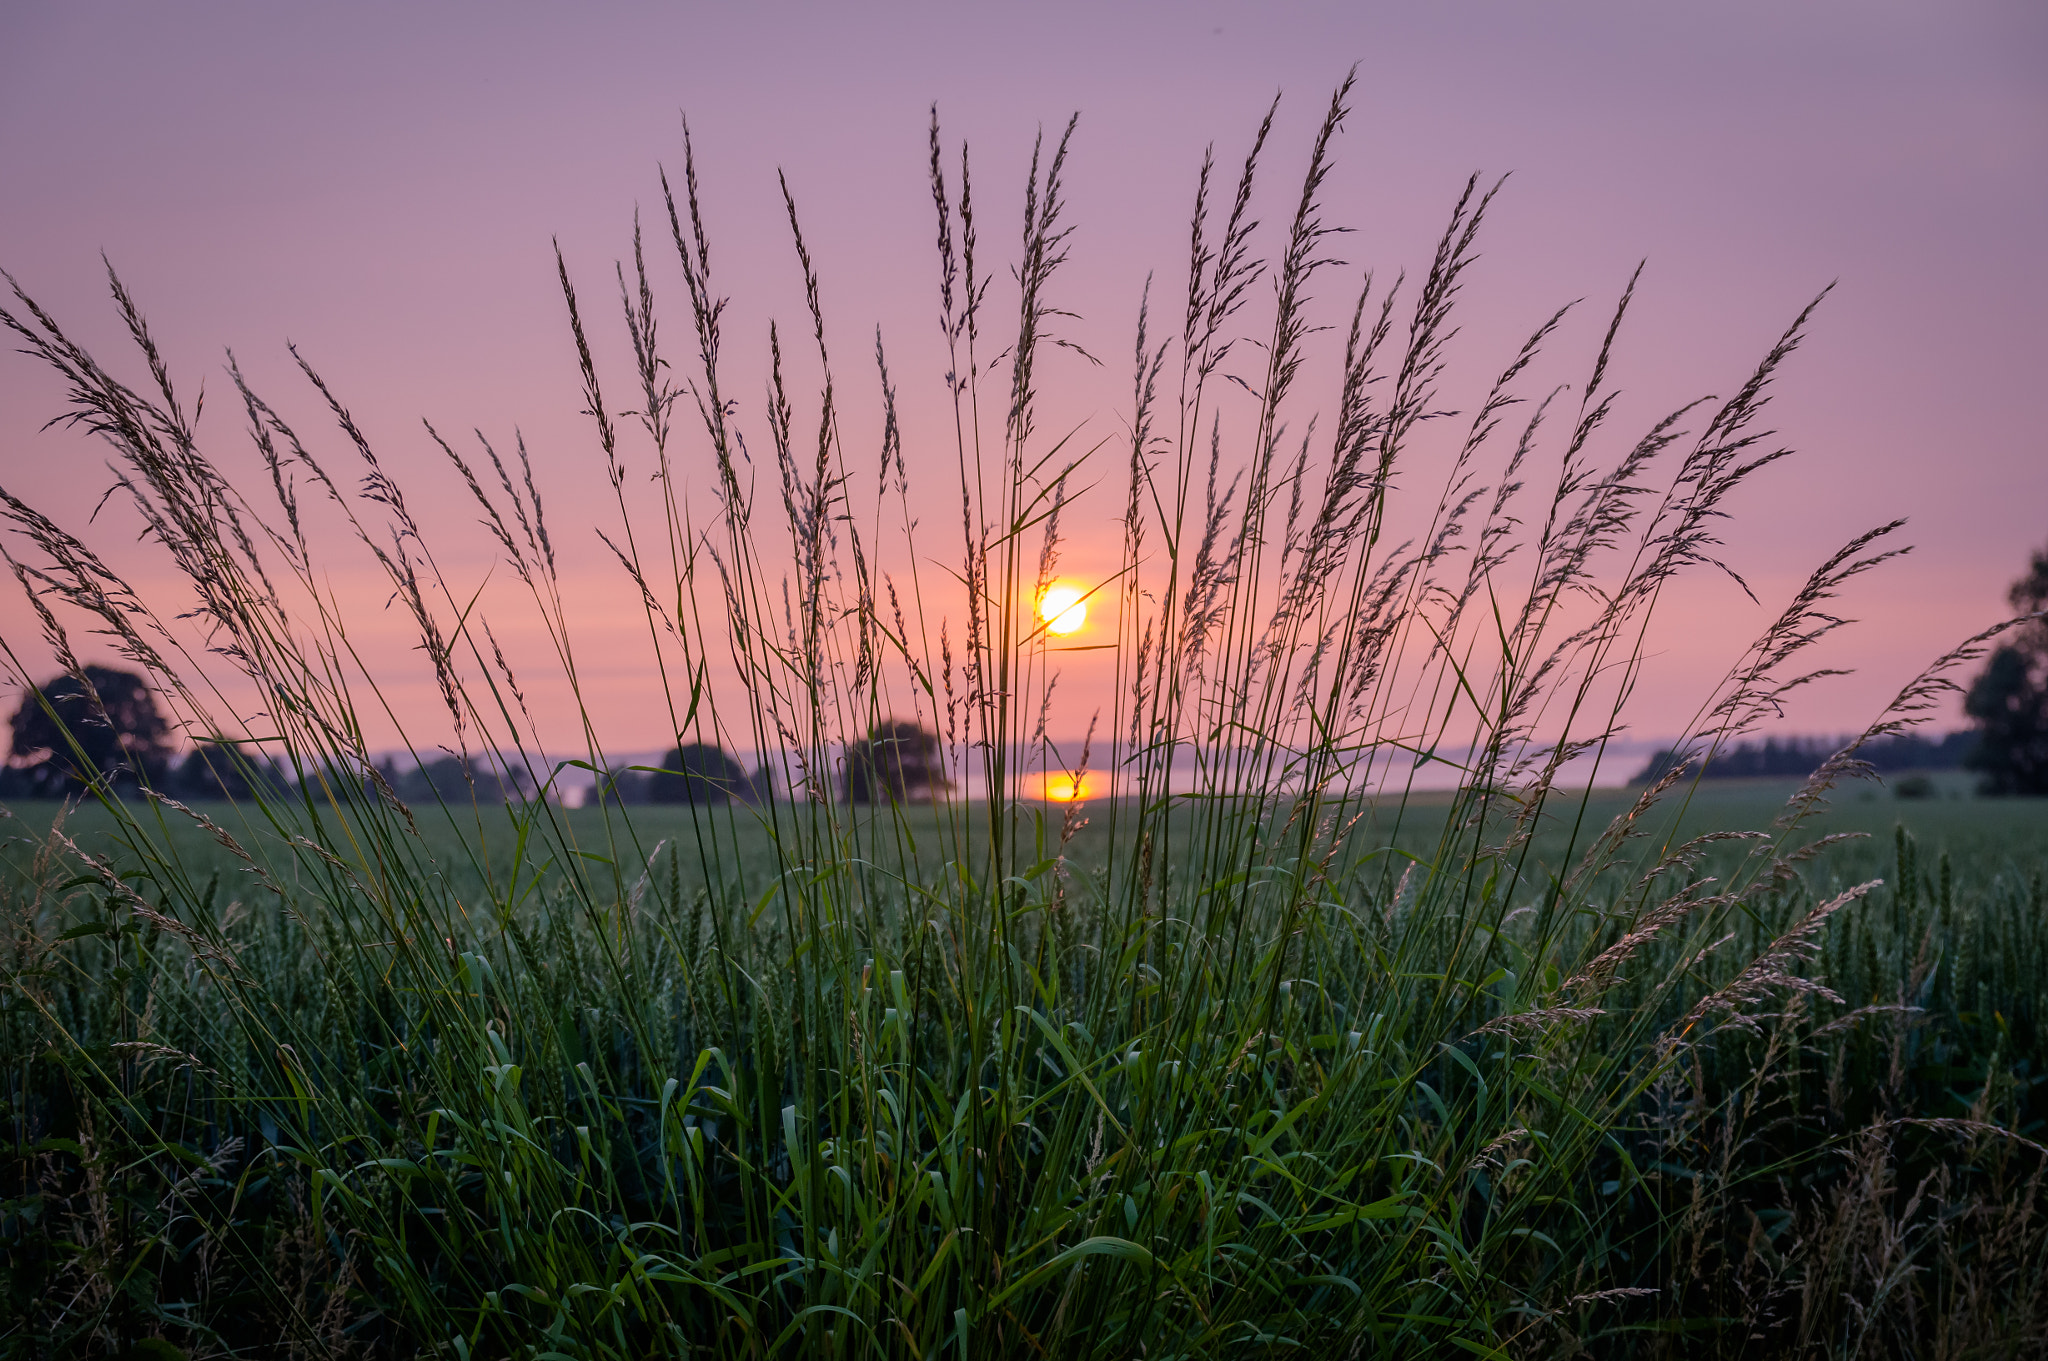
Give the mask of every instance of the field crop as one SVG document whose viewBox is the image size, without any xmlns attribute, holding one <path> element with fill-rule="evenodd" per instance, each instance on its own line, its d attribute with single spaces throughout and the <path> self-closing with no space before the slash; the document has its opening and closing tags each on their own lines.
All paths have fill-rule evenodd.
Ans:
<svg viewBox="0 0 2048 1361">
<path fill-rule="evenodd" d="M 176 939 L 87 887 L 52 888 L 78 866 L 48 852 L 43 807 L 22 806 L 8 827 L 10 1107 L 16 1136 L 8 1190 L 9 1300 L 29 1328 L 19 1347 L 80 1345 L 80 1332 L 164 1328 L 242 1348 L 297 1330 L 331 1350 L 400 1348 L 423 1310 L 522 1308 L 486 1300 L 509 1280 L 523 1295 L 656 1271 L 680 1197 L 664 1183 L 692 1166 L 662 1135 L 747 1145 L 745 1122 L 793 1119 L 774 1091 L 750 1094 L 703 1039 L 722 1028 L 699 1009 L 739 999 L 709 981 L 715 939 L 743 929 L 667 849 L 694 834 L 687 810 L 636 809 L 609 829 L 652 869 L 627 923 L 591 923 L 545 882 L 513 913 L 496 908 L 512 872 L 512 819 L 481 845 L 445 826 L 430 843 L 462 934 L 449 938 L 447 1004 L 474 1009 L 482 1031 L 465 1073 L 425 999 L 361 986 L 382 955 L 337 922 L 252 895 L 241 862 L 188 826 L 171 840 L 178 861 L 204 879 L 238 972 L 261 990 L 261 1023 L 390 1136 L 408 1124 L 426 1133 L 401 1165 L 361 1142 L 354 1168 L 333 1159 L 366 1135 L 281 1120 L 299 1083 L 250 1040 L 250 1017 L 211 992 Z M 1728 1035 L 1611 1115 L 1613 1148 L 1572 1189 L 1606 1203 L 1592 1224 L 1545 1223 L 1536 1231 L 1588 1255 L 1567 1278 L 1551 1255 L 1502 1248 L 1573 1297 L 1498 1296 L 1506 1334 L 1533 1352 L 1581 1339 L 1598 1350 L 1701 1355 L 1765 1338 L 1853 1356 L 1887 1317 L 1959 1340 L 2037 1336 L 2042 1253 L 2040 1168 L 2027 1154 L 2048 1130 L 2048 918 L 2041 903 L 2048 811 L 2028 804 L 1858 802 L 1828 814 L 1827 832 L 1871 831 L 1759 904 L 1759 921 L 1661 1003 L 1668 1020 L 1727 979 L 1781 922 L 1866 876 L 1902 882 L 1834 920 L 1813 971 L 1841 996 L 1761 1019 L 1754 1036 Z M 1327 1063 L 1356 1018 L 1322 999 L 1373 995 L 1371 963 L 1324 938 L 1298 973 L 1318 991 L 1283 1062 Z M 1130 1058 L 1068 1040 L 1061 1052 L 1098 1085 L 1082 1116 L 1141 1119 Z M 768 1213 L 792 1248 L 805 1215 L 827 1243 L 880 1232 L 855 1203 L 791 1193 Z M 1704 788 L 1687 819 L 1704 828 L 1767 824 L 1782 792 Z M 908 998 L 901 944 L 864 964 L 869 1021 L 884 1041 Z M 779 864 L 749 809 L 734 817 L 743 848 L 724 908 L 752 903 Z M 1440 1101 L 1484 1101 L 1480 1071 L 1410 1060 Z M 1078 1100 L 1056 1069 L 1027 1073 L 1027 1128 Z M 739 957 L 753 987 L 794 987 L 770 931 Z M 1503 1194 L 1478 1158 L 1443 1213 L 1466 1219 Z M 1449 801 L 1410 800 L 1400 841 L 1420 851 L 1439 835 Z M 1440 1152 L 1452 1132 L 1413 1109 L 1398 1120 L 1405 1152 Z M 1347 875 L 1353 911 L 1384 901 L 1388 884 L 1370 856 Z M 109 851 L 111 819 L 87 809 L 62 827 L 81 849 Z M 563 818 L 579 846 L 607 845 L 606 814 L 586 809 Z M 1309 1286 L 1266 1303 L 1308 1320 L 1332 1306 Z M 647 1062 L 650 1045 L 697 1071 L 681 1094 Z M 1590 1023 L 1582 1043 L 1631 1043 L 1644 1021 Z M 1151 1173 L 1200 1178 L 1217 1151 L 1196 1141 L 1190 1165 Z M 573 1328 L 560 1308 L 522 1313 L 525 1326 Z M 935 1207 L 923 1251 L 936 1255 L 952 1231 Z M 1071 1214 L 1087 1188 L 1070 1185 L 1040 1215 Z M 1565 840 L 1553 826 L 1534 842 L 1547 871 Z M 1125 1225 L 1121 1240 L 1158 1242 L 1172 1226 Z M 1298 1118 L 1288 1143 L 1338 1139 Z M 1085 832 L 1073 845 L 1076 874 L 1094 873 Z M 902 938 L 902 897 L 877 934 Z M 1626 806 L 1611 794 L 1589 805 L 1603 821 Z M 703 1208 L 675 1228 L 715 1235 Z M 1153 1334 L 1200 1323 L 1170 1316 L 1145 1323 Z M 731 1186 L 721 1212 L 742 1221 L 748 1209 Z M 1382 1207 L 1402 1194 L 1398 1176 L 1375 1186 Z M 385 1241 L 362 1242 L 366 1216 L 387 1225 Z M 860 1162 L 832 1148 L 825 1175 Z M 1228 1288 L 1242 1291 L 1259 1273 L 1238 1266 Z M 1608 1004 L 1625 1014 L 1637 1000 L 1623 987 Z M 421 1298 L 391 1291 L 410 1275 Z M 912 833 L 938 839 L 929 814 Z"/>
</svg>

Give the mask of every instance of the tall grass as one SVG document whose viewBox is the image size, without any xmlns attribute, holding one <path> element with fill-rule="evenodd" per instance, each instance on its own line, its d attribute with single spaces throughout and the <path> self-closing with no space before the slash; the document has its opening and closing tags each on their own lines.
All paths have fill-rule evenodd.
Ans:
<svg viewBox="0 0 2048 1361">
<path fill-rule="evenodd" d="M 1660 590 L 1682 572 L 1722 570 L 1713 529 L 1729 494 L 1780 456 L 1757 421 L 1809 307 L 1736 390 L 1611 444 L 1608 368 L 1635 286 L 1624 288 L 1580 387 L 1526 402 L 1519 387 L 1566 313 L 1543 320 L 1467 416 L 1442 412 L 1455 310 L 1495 189 L 1469 183 L 1416 287 L 1351 278 L 1333 406 L 1305 395 L 1322 295 L 1342 278 L 1321 203 L 1351 83 L 1333 95 L 1277 234 L 1254 221 L 1271 112 L 1233 186 L 1203 159 L 1177 331 L 1138 314 L 1127 444 L 1087 449 L 1038 425 L 1059 350 L 1071 124 L 1033 151 L 1008 318 L 999 315 L 966 156 L 930 130 L 952 450 L 906 449 L 880 335 L 881 439 L 863 452 L 845 437 L 832 337 L 794 194 L 782 200 L 808 307 L 798 338 L 771 327 L 765 441 L 731 386 L 726 317 L 686 130 L 681 180 L 661 182 L 688 343 L 672 350 L 641 231 L 616 275 L 631 371 L 606 371 L 594 313 L 557 254 L 596 456 L 619 516 L 598 530 L 639 599 L 677 738 L 764 753 L 788 798 L 690 810 L 682 835 L 652 845 L 626 808 L 404 806 L 370 759 L 365 719 L 395 711 L 322 578 L 340 523 L 412 617 L 447 713 L 445 729 L 408 735 L 552 786 L 542 733 L 469 580 L 443 570 L 403 486 L 320 375 L 299 364 L 339 434 L 346 474 L 229 365 L 266 481 L 239 486 L 207 449 L 133 300 L 111 282 L 149 378 L 119 380 L 19 289 L 1 318 L 68 387 L 63 419 L 108 441 L 123 493 L 196 601 L 144 599 L 75 534 L 3 491 L 10 563 L 68 671 L 79 617 L 150 674 L 189 730 L 274 752 L 295 784 L 223 815 L 98 787 L 123 848 L 109 857 L 56 831 L 19 890 L 9 1009 L 18 1162 L 75 1212 L 73 1257 L 11 1267 L 18 1298 L 45 1297 L 9 1344 L 58 1348 L 154 1334 L 200 1355 L 240 1348 L 464 1356 L 1164 1356 L 1534 1350 L 1685 1324 L 1693 1305 L 1662 1271 L 1682 1230 L 1641 1122 L 1776 1004 L 1833 1005 L 1812 965 L 1872 883 L 1814 897 L 1796 869 L 1846 751 L 1737 851 L 1671 835 L 1686 786 L 1677 770 L 1604 826 L 1559 774 L 1620 730 Z M 522 588 L 580 710 L 585 766 L 608 769 L 537 477 L 522 443 L 468 453 L 430 429 Z M 1090 587 L 1114 620 L 1114 686 L 1078 751 L 1048 718 L 1063 656 L 1033 613 L 1089 487 L 1121 504 L 1121 564 Z M 1689 744 L 1701 750 L 1748 732 L 1792 686 L 1842 584 L 1890 557 L 1888 524 L 1831 554 L 1703 703 Z M 927 805 L 850 806 L 832 796 L 846 745 L 903 715 L 936 727 L 957 782 Z M 913 512 L 912 478 L 956 477 L 961 520 L 943 579 Z M 1459 785 L 1426 845 L 1397 853 L 1423 763 L 1454 765 Z M 1114 797 L 1063 811 L 1024 796 L 1021 774 L 1102 766 Z M 1907 685 L 1870 734 L 1912 721 L 1981 638 Z M 264 698 L 257 713 L 207 684 L 227 667 Z M 208 873 L 186 827 L 213 836 L 237 872 Z"/>
</svg>

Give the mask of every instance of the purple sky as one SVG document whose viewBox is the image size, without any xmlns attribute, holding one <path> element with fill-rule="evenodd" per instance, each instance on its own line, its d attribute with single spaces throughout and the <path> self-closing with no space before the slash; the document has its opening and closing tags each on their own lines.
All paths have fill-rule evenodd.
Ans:
<svg viewBox="0 0 2048 1361">
<path fill-rule="evenodd" d="M 1847 610 L 1862 621 L 1826 658 L 1858 673 L 1802 697 L 1787 725 L 1826 732 L 1858 727 L 1923 662 L 1997 616 L 2005 586 L 2048 535 L 2048 452 L 2035 406 L 2048 349 L 2048 13 L 2035 3 L 1453 3 L 1401 6 L 1339 4 L 912 6 L 57 4 L 0 6 L 0 263 L 90 344 L 115 348 L 97 257 L 105 249 L 142 303 L 190 388 L 206 382 L 213 440 L 241 444 L 220 357 L 231 346 L 262 390 L 309 416 L 282 349 L 299 342 L 429 508 L 454 492 L 417 424 L 528 435 L 581 602 L 584 650 L 622 750 L 663 742 L 634 605 L 591 534 L 608 496 L 580 407 L 548 241 L 555 236 L 611 332 L 611 261 L 627 249 L 633 207 L 657 209 L 656 164 L 680 165 L 679 109 L 695 133 L 743 400 L 755 406 L 767 317 L 797 326 L 802 306 L 773 176 L 787 171 L 819 263 L 853 427 L 869 419 L 873 325 L 885 327 L 911 442 L 945 483 L 924 136 L 928 104 L 974 146 L 990 244 L 1008 249 L 1031 136 L 1082 112 L 1069 189 L 1078 230 L 1057 301 L 1082 315 L 1070 332 L 1111 367 L 1063 371 L 1046 420 L 1115 435 L 1139 287 L 1150 270 L 1167 298 L 1183 287 L 1184 224 L 1204 143 L 1231 166 L 1275 89 L 1286 93 L 1269 163 L 1267 220 L 1280 218 L 1328 91 L 1356 59 L 1361 83 L 1326 196 L 1349 261 L 1418 271 L 1467 173 L 1512 171 L 1474 277 L 1457 363 L 1466 384 L 1491 376 L 1526 330 L 1562 301 L 1590 299 L 1561 344 L 1562 378 L 1575 373 L 1636 259 L 1650 260 L 1620 367 L 1626 433 L 1701 392 L 1729 392 L 1809 296 L 1841 281 L 1782 383 L 1772 422 L 1799 455 L 1734 505 L 1727 553 L 1771 606 L 1854 531 L 1905 514 L 1916 554 L 1856 586 Z M 28 361 L 0 358 L 0 481 L 75 526 L 106 485 L 99 453 L 68 433 L 36 433 L 59 394 Z M 1732 587 L 1706 583 L 1677 596 L 1635 719 L 1645 737 L 1677 727 L 1697 702 L 1698 668 L 1728 660 L 1764 620 Z M 403 717 L 431 726 L 435 693 L 373 582 L 336 568 Z M 37 656 L 28 610 L 0 599 L 0 634 Z M 684 340 L 679 282 L 662 257 L 671 342 Z M 110 556 L 140 573 L 150 560 L 107 526 Z"/>
</svg>

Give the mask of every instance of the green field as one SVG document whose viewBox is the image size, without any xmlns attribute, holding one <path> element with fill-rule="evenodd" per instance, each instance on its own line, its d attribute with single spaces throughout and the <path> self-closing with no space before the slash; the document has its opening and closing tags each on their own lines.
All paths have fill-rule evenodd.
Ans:
<svg viewBox="0 0 2048 1361">
<path fill-rule="evenodd" d="M 547 834 L 498 812 L 423 813 L 405 883 L 431 885 L 442 950 L 395 950 L 366 904 L 336 901 L 331 868 L 209 807 L 292 892 L 252 893 L 250 868 L 190 823 L 166 821 L 150 867 L 97 808 L 70 812 L 63 831 L 145 892 L 175 872 L 218 927 L 181 941 L 48 850 L 52 805 L 20 805 L 5 827 L 9 948 L 4 1020 L 13 1139 L 4 1224 L 11 1356 L 86 1351 L 96 1335 L 173 1336 L 198 1356 L 297 1331 L 314 1350 L 410 1354 L 451 1323 L 484 1355 L 536 1334 L 567 1354 L 610 1331 L 616 1348 L 860 1355 L 875 1344 L 831 1322 L 880 1306 L 955 1350 L 966 1318 L 917 1319 L 919 1296 L 967 1266 L 957 1221 L 976 1201 L 947 1152 L 989 1137 L 944 1096 L 921 1137 L 847 1101 L 845 1080 L 757 1066 L 814 1051 L 871 1064 L 907 1005 L 937 1020 L 898 1061 L 937 1080 L 966 1062 L 972 979 L 919 945 L 913 886 L 941 880 L 983 851 L 935 809 L 846 819 L 844 880 L 861 921 L 840 962 L 842 1018 L 812 1012 L 797 984 L 810 969 L 772 892 L 781 860 L 756 810 L 543 810 Z M 2048 1133 L 2048 804 L 1862 796 L 1852 786 L 1808 833 L 1849 834 L 1726 925 L 1728 960 L 1750 959 L 1800 910 L 1868 878 L 1888 885 L 1829 920 L 1808 973 L 1843 999 L 1800 998 L 1703 1047 L 1610 1110 L 1606 1133 L 1566 1165 L 1599 1214 L 1506 1213 L 1515 1161 L 1462 1144 L 1469 1169 L 1428 1219 L 1552 1304 L 1459 1289 L 1522 1348 L 1590 1344 L 1604 1354 L 1735 1355 L 1758 1327 L 1831 1356 L 1864 1354 L 1869 1314 L 1907 1307 L 1956 1336 L 2025 1338 L 2040 1319 L 2044 1239 L 2038 1145 Z M 1110 940 L 1086 885 L 1108 883 L 1112 808 L 1100 804 L 1066 851 L 1069 925 L 1013 934 L 1043 1014 L 1076 1016 L 1068 1049 L 1009 1071 L 1012 1128 L 1041 1130 L 1013 1170 L 1022 1206 L 981 1205 L 1018 1244 L 1050 1236 L 1029 1281 L 1061 1302 L 1096 1290 L 1103 1327 L 1196 1338 L 1199 1352 L 1265 1353 L 1252 1319 L 1338 1317 L 1364 1293 L 1397 1350 L 1454 1321 L 1417 1269 L 1436 1250 L 1383 1232 L 1352 1243 L 1318 1195 L 1303 1200 L 1330 1285 L 1292 1265 L 1277 1278 L 1200 1240 L 1221 1230 L 1214 1207 L 1183 1223 L 1155 1205 L 1162 1182 L 1221 1175 L 1236 1159 L 1184 1124 L 1177 1157 L 1095 1188 L 1055 1170 L 1063 1140 L 1102 1141 L 1104 1117 L 1144 1124 L 1146 1103 L 1123 1049 L 1156 1025 L 1143 1009 L 1174 1000 L 1149 964 L 1105 993 L 1088 978 L 1089 943 Z M 1325 925 L 1290 973 L 1316 993 L 1270 1077 L 1278 1109 L 1187 1077 L 1186 1063 L 1228 1073 L 1241 1061 L 1170 1025 L 1183 1103 L 1260 1127 L 1347 1043 L 1366 1008 L 1425 1003 L 1374 1064 L 1419 1086 L 1381 1108 L 1395 1123 L 1366 1132 L 1357 1102 L 1296 1110 L 1276 1148 L 1316 1162 L 1453 1157 L 1461 1120 L 1492 1130 L 1535 1118 L 1491 1113 L 1482 1067 L 1429 1058 L 1426 1035 L 1470 1032 Z M 1659 1026 L 1730 976 L 1708 949 L 1676 992 L 1617 983 L 1604 1019 L 1531 1054 L 1518 1105 L 1588 1066 L 1587 1047 L 1652 1045 Z M 1407 875 L 1443 844 L 1449 795 L 1360 819 L 1340 883 L 1350 903 L 1397 914 Z M 1647 841 L 1770 824 L 1790 788 L 1707 783 Z M 1531 885 L 1558 873 L 1631 800 L 1603 791 L 1548 816 L 1531 842 Z M 1193 1229 L 1212 1318 L 1162 1305 L 1131 1318 L 1126 1273 L 1166 1270 L 1163 1252 Z M 821 1173 L 849 1168 L 845 1192 L 809 1185 L 788 1135 L 816 1120 Z M 1442 1182 L 1385 1170 L 1367 1175 L 1376 1216 Z M 921 1205 L 886 1170 L 916 1142 L 942 1194 Z M 1232 1216 L 1228 1236 L 1277 1258 L 1278 1207 Z M 780 1279 L 751 1275 L 716 1243 L 781 1242 Z M 735 1175 L 759 1129 L 770 1200 L 752 1205 Z M 732 1291 L 729 1316 L 782 1318 L 780 1338 L 710 1328 Z M 1738 873 L 1751 842 L 1715 845 L 1696 875 Z M 1240 1191 L 1264 1205 L 1293 1181 L 1284 1159 Z M 246 1258 L 271 1264 L 252 1277 L 219 1266 Z M 1049 914 L 1043 875 L 1026 913 Z M 790 1265 L 830 1262 L 822 1282 Z M 806 1090 L 838 1093 L 807 1112 Z"/>
<path fill-rule="evenodd" d="M 1892 868 L 1894 830 L 1903 826 L 1929 857 L 1946 854 L 1978 876 L 2027 875 L 2048 865 L 2048 802 L 2022 799 L 1991 800 L 1969 797 L 1970 777 L 1959 772 L 1936 772 L 1937 798 L 1898 799 L 1883 785 L 1853 783 L 1838 791 L 1813 828 L 1819 835 L 1848 834 L 1860 839 L 1833 849 L 1826 862 L 1844 882 L 1880 875 Z M 700 827 L 709 835 L 714 823 L 679 806 L 639 805 L 623 809 L 548 809 L 544 817 L 560 826 L 568 846 L 639 868 L 659 848 L 678 843 L 688 851 L 685 872 L 701 882 L 695 851 Z M 1685 792 L 1682 816 L 1658 825 L 1657 834 L 1677 842 L 1710 830 L 1769 827 L 1798 786 L 1791 780 L 1703 780 Z M 514 826 L 495 811 L 459 808 L 422 814 L 419 822 L 436 858 L 456 881 L 480 884 L 491 870 L 503 877 L 516 853 Z M 1452 795 L 1421 793 L 1368 815 L 1352 839 L 1364 850 L 1395 843 L 1412 852 L 1424 851 L 1439 835 Z M 1577 793 L 1560 794 L 1546 813 L 1535 844 L 1538 859 L 1560 861 L 1576 825 L 1581 839 L 1626 810 L 1637 790 L 1596 789 L 1585 795 L 1582 818 Z M 718 837 L 738 836 L 737 846 L 719 853 L 739 872 L 771 873 L 776 860 L 770 834 L 759 815 L 742 810 L 715 817 Z M 185 864 L 231 870 L 239 865 L 198 828 L 173 816 L 164 825 Z M 34 844 L 64 805 L 28 801 L 10 809 L 11 865 L 18 875 L 22 847 Z M 120 854 L 114 821 L 91 805 L 68 811 L 65 828 L 85 850 Z M 903 813 L 927 871 L 944 862 L 949 843 L 937 813 L 911 806 Z M 1099 802 L 1066 851 L 1072 860 L 1097 866 L 1113 833 L 1111 810 Z M 202 809 L 260 846 L 264 832 L 219 805 Z M 1060 810 L 1049 804 L 1044 813 L 1048 835 L 1057 836 Z"/>
</svg>

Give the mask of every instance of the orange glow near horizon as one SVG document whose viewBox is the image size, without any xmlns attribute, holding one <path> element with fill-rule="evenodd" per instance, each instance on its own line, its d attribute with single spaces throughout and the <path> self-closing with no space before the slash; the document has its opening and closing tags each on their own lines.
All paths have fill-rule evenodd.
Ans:
<svg viewBox="0 0 2048 1361">
<path fill-rule="evenodd" d="M 1041 775 L 1024 776 L 1023 784 L 1026 796 L 1057 803 L 1081 802 L 1102 795 L 1106 789 L 1107 779 L 1098 771 L 1081 771 L 1078 776 L 1073 772 L 1062 771 Z"/>
<path fill-rule="evenodd" d="M 1085 625 L 1088 611 L 1085 589 L 1073 582 L 1059 581 L 1048 586 L 1039 599 L 1038 612 L 1048 633 L 1061 636 L 1073 635 Z"/>
</svg>

